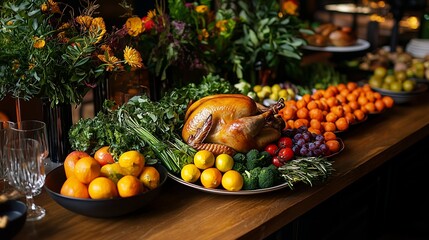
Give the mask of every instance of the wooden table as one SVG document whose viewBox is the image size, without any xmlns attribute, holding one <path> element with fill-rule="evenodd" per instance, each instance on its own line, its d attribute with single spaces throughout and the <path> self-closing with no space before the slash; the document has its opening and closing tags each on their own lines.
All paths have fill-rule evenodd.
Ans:
<svg viewBox="0 0 429 240">
<path fill-rule="evenodd" d="M 47 214 L 43 220 L 35 222 L 27 222 L 16 239 L 171 239 L 261 239 L 276 231 L 370 172 L 425 137 L 429 135 L 429 94 L 426 94 L 410 104 L 399 105 L 379 115 L 371 115 L 366 122 L 353 126 L 347 131 L 340 135 L 346 146 L 342 153 L 333 158 L 336 171 L 330 179 L 321 185 L 311 187 L 303 185 L 294 190 L 284 189 L 264 194 L 245 196 L 229 196 L 212 194 L 198 191 L 179 184 L 170 179 L 166 182 L 158 199 L 148 206 L 135 213 L 127 216 L 109 219 L 98 219 L 78 215 L 63 208 L 50 199 L 48 195 L 44 192 L 35 200 L 46 208 Z"/>
</svg>

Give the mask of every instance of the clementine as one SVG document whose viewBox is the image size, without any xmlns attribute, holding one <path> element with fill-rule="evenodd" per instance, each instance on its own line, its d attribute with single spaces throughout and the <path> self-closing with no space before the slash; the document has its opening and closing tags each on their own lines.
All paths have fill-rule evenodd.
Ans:
<svg viewBox="0 0 429 240">
<path fill-rule="evenodd" d="M 77 198 L 89 198 L 88 188 L 87 185 L 79 181 L 75 176 L 72 176 L 68 178 L 67 179 L 63 184 L 60 191 L 60 194 L 65 196 Z"/>
<path fill-rule="evenodd" d="M 119 165 L 122 169 L 124 174 L 127 175 L 132 175 L 136 177 L 139 176 L 144 167 L 145 163 L 145 159 L 143 155 L 140 152 L 133 150 L 122 153 L 119 157 L 118 161 Z"/>
<path fill-rule="evenodd" d="M 71 152 L 65 157 L 64 163 L 63 163 L 66 175 L 67 178 L 71 177 L 74 173 L 74 170 L 76 162 L 80 159 L 84 157 L 89 157 L 90 155 L 85 152 L 76 150 Z"/>
<path fill-rule="evenodd" d="M 124 197 L 129 197 L 137 195 L 143 192 L 144 191 L 144 187 L 142 182 L 136 177 L 132 175 L 126 175 L 119 180 L 117 184 L 117 188 L 118 190 L 119 196 Z"/>
<path fill-rule="evenodd" d="M 101 168 L 100 164 L 92 157 L 86 157 L 79 159 L 76 163 L 74 169 L 74 176 L 81 182 L 85 184 L 89 184 L 95 178 L 100 176 L 100 172 Z"/>
<path fill-rule="evenodd" d="M 111 179 L 104 177 L 97 177 L 89 183 L 88 189 L 89 195 L 92 199 L 108 199 L 118 197 L 118 193 L 116 185 Z"/>
</svg>

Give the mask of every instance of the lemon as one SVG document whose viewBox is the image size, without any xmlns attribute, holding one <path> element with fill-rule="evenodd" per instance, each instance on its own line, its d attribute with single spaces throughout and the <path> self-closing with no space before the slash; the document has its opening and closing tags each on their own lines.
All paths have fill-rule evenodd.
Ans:
<svg viewBox="0 0 429 240">
<path fill-rule="evenodd" d="M 269 94 L 273 93 L 272 92 L 271 87 L 269 86 L 263 86 L 262 89 L 262 91 L 267 92 Z"/>
<path fill-rule="evenodd" d="M 201 174 L 200 178 L 202 185 L 206 188 L 216 188 L 221 184 L 222 178 L 222 173 L 216 168 L 211 167 L 213 168 L 208 168 L 204 170 Z"/>
<path fill-rule="evenodd" d="M 193 164 L 188 164 L 184 166 L 181 171 L 181 176 L 184 181 L 192 183 L 196 182 L 200 177 L 201 173 L 199 169 Z"/>
<path fill-rule="evenodd" d="M 270 94 L 269 97 L 271 100 L 276 101 L 279 99 L 279 95 L 278 92 L 274 92 Z"/>
<path fill-rule="evenodd" d="M 194 156 L 194 164 L 200 169 L 206 169 L 214 166 L 215 159 L 213 153 L 207 150 L 199 150 Z"/>
<path fill-rule="evenodd" d="M 266 95 L 266 92 L 264 91 L 260 91 L 256 93 L 258 94 L 257 95 L 259 99 L 265 99 Z"/>
<path fill-rule="evenodd" d="M 220 170 L 222 172 L 226 172 L 232 169 L 234 164 L 234 160 L 233 159 L 230 155 L 226 154 L 221 154 L 216 157 L 215 164 L 216 168 Z"/>
<path fill-rule="evenodd" d="M 144 155 L 137 151 L 133 150 L 122 153 L 119 157 L 118 163 L 122 170 L 125 175 L 132 175 L 136 177 L 141 173 L 145 165 L 145 160 Z"/>
<path fill-rule="evenodd" d="M 260 85 L 256 85 L 253 87 L 253 91 L 256 92 L 256 93 L 261 91 L 262 90 L 262 86 Z"/>
<path fill-rule="evenodd" d="M 275 84 L 271 86 L 271 89 L 272 93 L 277 93 L 282 89 L 280 85 L 279 84 Z"/>
<path fill-rule="evenodd" d="M 241 174 L 237 171 L 233 170 L 230 170 L 223 174 L 221 182 L 223 187 L 228 191 L 238 191 L 242 189 L 243 185 L 243 178 Z"/>
<path fill-rule="evenodd" d="M 288 95 L 288 93 L 286 89 L 281 89 L 278 93 L 279 97 L 284 98 L 286 99 Z"/>
</svg>

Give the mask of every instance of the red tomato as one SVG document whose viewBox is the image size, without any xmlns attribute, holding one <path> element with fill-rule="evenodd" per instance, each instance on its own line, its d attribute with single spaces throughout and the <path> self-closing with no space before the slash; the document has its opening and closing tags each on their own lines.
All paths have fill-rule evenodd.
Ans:
<svg viewBox="0 0 429 240">
<path fill-rule="evenodd" d="M 272 157 L 273 156 L 277 155 L 277 152 L 279 148 L 278 147 L 276 144 L 270 144 L 265 147 L 265 151 L 269 153 Z"/>
<path fill-rule="evenodd" d="M 279 142 L 277 144 L 279 148 L 292 148 L 293 144 L 292 139 L 288 137 L 282 137 L 277 141 Z"/>
<path fill-rule="evenodd" d="M 276 167 L 280 167 L 284 165 L 284 161 L 283 163 L 277 156 L 274 156 L 272 159 L 272 164 L 276 166 Z"/>
<path fill-rule="evenodd" d="M 294 153 L 292 149 L 288 147 L 280 149 L 278 153 L 278 157 L 283 161 L 285 162 L 290 160 L 293 159 L 294 155 Z"/>
</svg>

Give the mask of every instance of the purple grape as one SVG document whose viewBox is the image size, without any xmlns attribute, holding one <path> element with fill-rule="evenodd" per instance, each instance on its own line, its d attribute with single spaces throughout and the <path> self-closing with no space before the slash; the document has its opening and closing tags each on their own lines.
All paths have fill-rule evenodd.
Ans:
<svg viewBox="0 0 429 240">
<path fill-rule="evenodd" d="M 301 150 L 300 146 L 296 145 L 295 144 L 292 148 L 292 149 L 294 153 L 295 154 L 299 154 L 300 152 L 300 148 Z"/>
<path fill-rule="evenodd" d="M 307 132 L 306 132 L 302 134 L 303 137 L 306 142 L 309 142 L 311 139 L 311 134 L 310 134 Z"/>
<path fill-rule="evenodd" d="M 327 149 L 326 143 L 325 145 L 324 143 L 320 145 L 319 148 L 323 153 L 324 154 L 326 154 L 328 151 L 328 147 Z"/>
<path fill-rule="evenodd" d="M 322 135 L 317 135 L 315 138 L 316 141 L 324 141 L 324 136 Z"/>
<path fill-rule="evenodd" d="M 296 143 L 297 145 L 301 147 L 305 145 L 305 140 L 302 138 L 300 138 Z"/>
<path fill-rule="evenodd" d="M 321 149 L 320 148 L 316 148 L 315 150 L 314 148 L 313 154 L 314 152 L 314 156 L 319 156 L 323 155 L 323 153 Z"/>
<path fill-rule="evenodd" d="M 306 155 L 307 157 L 311 157 L 316 156 L 312 151 L 308 151 Z"/>
<path fill-rule="evenodd" d="M 307 131 L 308 128 L 305 126 L 301 126 L 297 129 L 298 133 L 302 133 Z"/>
<path fill-rule="evenodd" d="M 312 142 L 308 144 L 308 148 L 311 152 L 312 151 L 316 149 L 316 147 L 315 143 Z"/>
<path fill-rule="evenodd" d="M 306 147 L 302 147 L 300 150 L 300 154 L 303 156 L 307 156 L 308 152 L 308 149 Z"/>
<path fill-rule="evenodd" d="M 314 143 L 316 147 L 320 147 L 320 145 L 324 142 L 320 141 L 315 141 Z"/>
<path fill-rule="evenodd" d="M 294 137 L 293 139 L 296 141 L 297 141 L 302 138 L 302 134 L 301 133 L 297 133 Z"/>
</svg>

